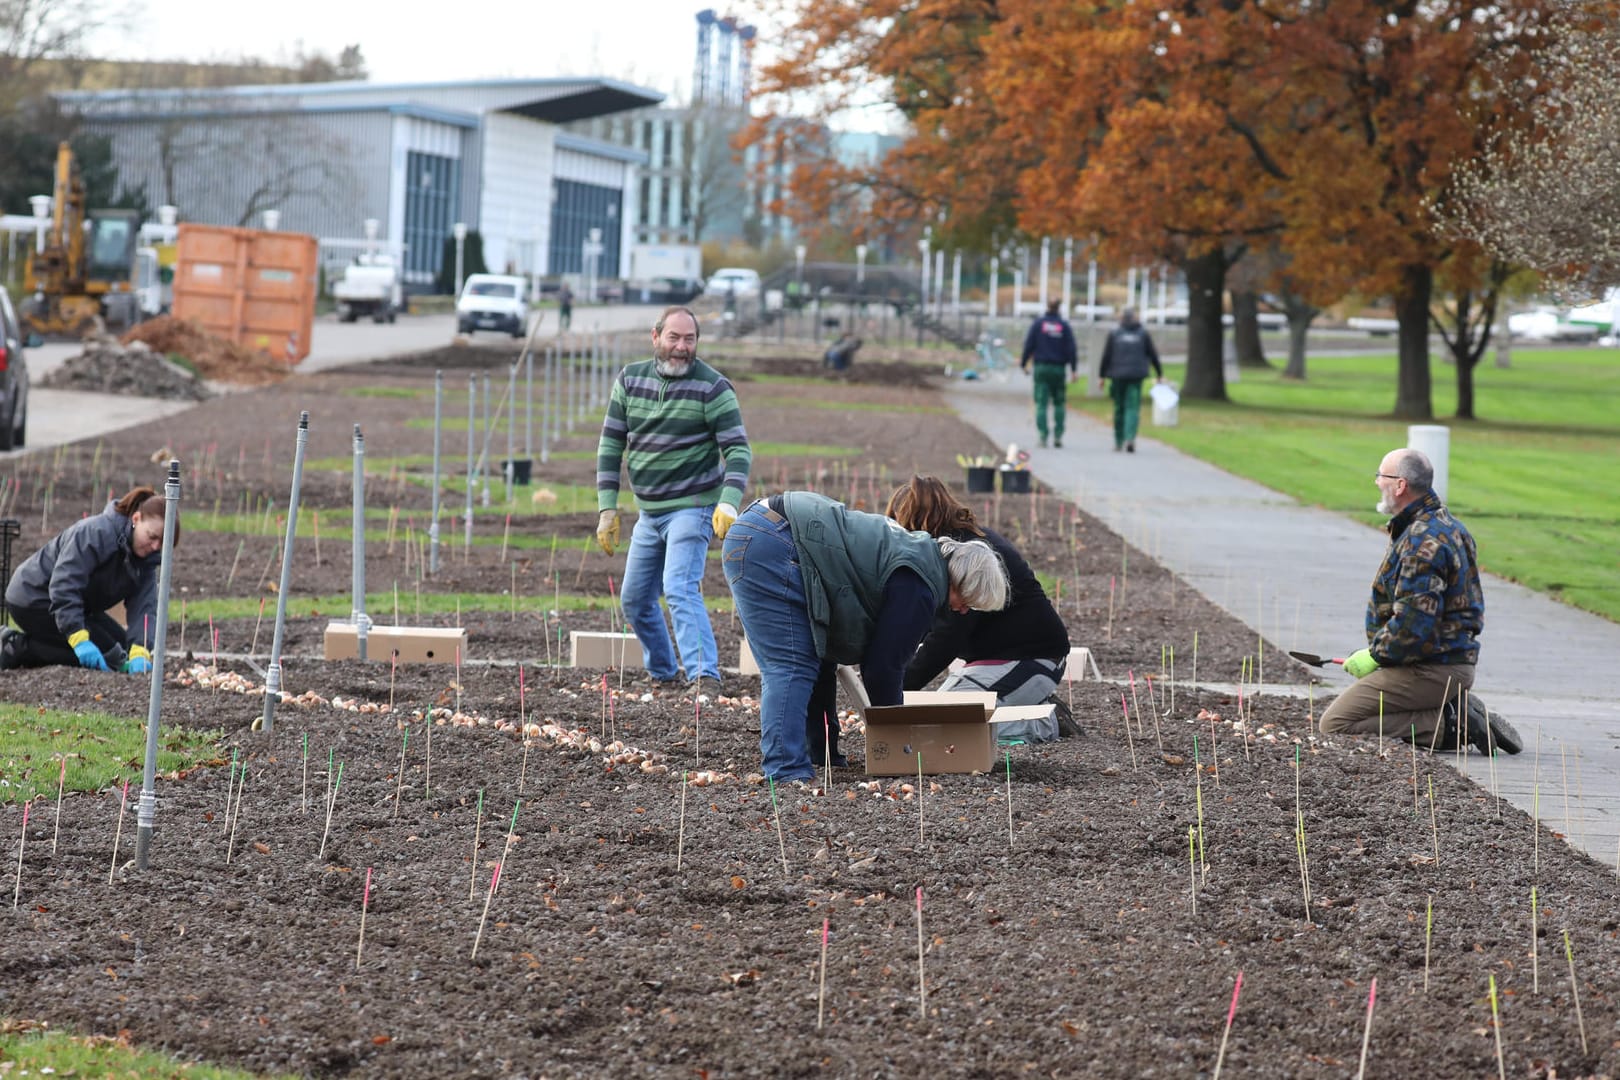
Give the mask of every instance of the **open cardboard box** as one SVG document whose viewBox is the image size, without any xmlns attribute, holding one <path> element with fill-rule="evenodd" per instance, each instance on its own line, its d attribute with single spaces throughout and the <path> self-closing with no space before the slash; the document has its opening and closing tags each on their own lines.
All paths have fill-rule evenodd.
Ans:
<svg viewBox="0 0 1620 1080">
<path fill-rule="evenodd" d="M 961 774 L 991 771 L 997 756 L 996 724 L 1050 715 L 1053 705 L 995 707 L 995 694 L 986 692 L 907 691 L 901 706 L 870 706 L 857 670 L 842 665 L 838 671 L 839 683 L 861 712 L 865 723 L 866 773 L 875 776 L 916 775 L 920 771 L 924 774 Z"/>
</svg>

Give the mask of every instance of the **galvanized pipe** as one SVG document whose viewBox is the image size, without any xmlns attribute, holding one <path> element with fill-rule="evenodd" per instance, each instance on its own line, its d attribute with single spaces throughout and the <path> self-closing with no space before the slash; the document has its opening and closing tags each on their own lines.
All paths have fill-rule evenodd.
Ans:
<svg viewBox="0 0 1620 1080">
<path fill-rule="evenodd" d="M 479 476 L 481 483 L 481 505 L 486 508 L 490 507 L 491 500 L 488 476 L 487 450 L 491 434 L 491 394 L 489 374 L 486 369 L 483 376 L 484 451 L 479 460 Z"/>
<path fill-rule="evenodd" d="M 469 397 L 467 431 L 466 474 L 466 496 L 464 522 L 464 550 L 470 549 L 472 534 L 473 494 L 475 481 L 474 468 L 477 388 L 475 375 L 468 374 L 468 393 Z"/>
<path fill-rule="evenodd" d="M 556 358 L 554 348 L 548 345 L 542 375 L 540 461 L 545 464 L 549 459 L 549 432 L 554 430 L 553 406 L 556 375 Z"/>
<path fill-rule="evenodd" d="M 161 559 L 155 613 L 155 634 L 151 643 L 151 666 L 146 741 L 142 785 L 138 803 L 138 824 L 135 868 L 140 871 L 147 870 L 149 849 L 154 826 L 156 800 L 155 785 L 163 691 L 163 679 L 174 538 L 181 495 L 179 459 L 170 459 L 164 493 L 164 521 Z"/>
<path fill-rule="evenodd" d="M 353 430 L 353 484 L 352 597 L 352 621 L 356 631 L 358 660 L 367 661 L 368 634 L 370 622 L 365 609 L 365 551 L 364 438 L 360 424 L 355 424 Z"/>
<path fill-rule="evenodd" d="M 526 398 L 524 457 L 532 462 L 533 456 L 533 356 L 532 349 L 526 351 L 524 355 Z"/>
<path fill-rule="evenodd" d="M 507 452 L 507 462 L 505 470 L 505 500 L 509 507 L 513 503 L 516 467 L 515 446 L 515 400 L 518 366 L 514 361 L 509 370 L 509 383 L 506 400 Z"/>
<path fill-rule="evenodd" d="M 432 506 L 429 530 L 430 544 L 429 574 L 438 574 L 440 554 L 440 481 L 442 428 L 443 371 L 438 369 L 435 373 L 434 423 L 432 477 Z"/>
<path fill-rule="evenodd" d="M 279 699 L 281 676 L 281 656 L 284 639 L 286 608 L 290 585 L 292 554 L 299 512 L 302 469 L 308 438 L 309 413 L 302 410 L 297 431 L 294 467 L 288 510 L 287 529 L 284 544 L 271 655 L 266 671 L 265 703 L 263 716 L 257 728 L 267 733 L 273 731 L 275 705 Z"/>
</svg>

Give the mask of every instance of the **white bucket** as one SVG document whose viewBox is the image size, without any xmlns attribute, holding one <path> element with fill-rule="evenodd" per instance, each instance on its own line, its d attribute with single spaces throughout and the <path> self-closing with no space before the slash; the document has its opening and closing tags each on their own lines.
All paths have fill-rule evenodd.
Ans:
<svg viewBox="0 0 1620 1080">
<path fill-rule="evenodd" d="M 1156 383 L 1149 392 L 1152 404 L 1152 423 L 1158 427 L 1175 427 L 1179 421 L 1179 395 L 1175 389 L 1167 383 Z"/>
</svg>

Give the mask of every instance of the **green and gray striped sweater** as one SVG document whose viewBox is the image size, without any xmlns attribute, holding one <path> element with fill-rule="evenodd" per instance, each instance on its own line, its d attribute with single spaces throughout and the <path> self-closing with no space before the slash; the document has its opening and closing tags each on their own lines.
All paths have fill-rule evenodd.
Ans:
<svg viewBox="0 0 1620 1080">
<path fill-rule="evenodd" d="M 601 510 L 617 508 L 622 464 L 641 511 L 652 512 L 725 503 L 739 508 L 748 482 L 751 452 L 734 391 L 726 377 L 697 358 L 686 376 L 671 379 L 659 374 L 652 359 L 627 365 L 615 379 L 597 453 L 598 504 Z"/>
</svg>

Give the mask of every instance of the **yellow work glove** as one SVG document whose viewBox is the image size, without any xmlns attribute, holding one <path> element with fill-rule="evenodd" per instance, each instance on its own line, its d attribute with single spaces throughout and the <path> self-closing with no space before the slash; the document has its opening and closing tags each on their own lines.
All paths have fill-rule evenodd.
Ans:
<svg viewBox="0 0 1620 1080">
<path fill-rule="evenodd" d="M 1343 663 L 1343 669 L 1348 673 L 1358 679 L 1365 677 L 1378 669 L 1380 665 L 1373 657 L 1369 649 L 1364 648 L 1350 655 Z"/>
<path fill-rule="evenodd" d="M 597 542 L 604 553 L 610 556 L 614 554 L 620 538 L 619 516 L 616 509 L 600 510 L 596 536 Z"/>
<path fill-rule="evenodd" d="M 714 538 L 718 541 L 723 541 L 732 524 L 737 520 L 738 512 L 736 508 L 720 502 L 716 507 L 712 516 L 712 523 Z"/>
</svg>

